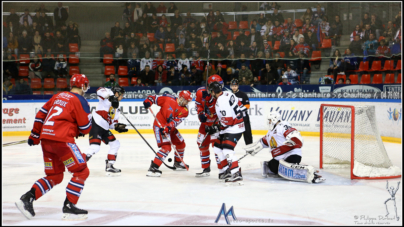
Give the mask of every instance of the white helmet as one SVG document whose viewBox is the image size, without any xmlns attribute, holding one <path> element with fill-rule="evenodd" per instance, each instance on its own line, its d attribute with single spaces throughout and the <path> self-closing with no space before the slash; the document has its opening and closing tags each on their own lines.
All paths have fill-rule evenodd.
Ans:
<svg viewBox="0 0 404 227">
<path fill-rule="evenodd" d="M 277 112 L 270 112 L 267 116 L 267 123 L 269 130 L 272 130 L 276 124 L 277 122 L 281 120 L 281 117 L 279 113 Z"/>
</svg>

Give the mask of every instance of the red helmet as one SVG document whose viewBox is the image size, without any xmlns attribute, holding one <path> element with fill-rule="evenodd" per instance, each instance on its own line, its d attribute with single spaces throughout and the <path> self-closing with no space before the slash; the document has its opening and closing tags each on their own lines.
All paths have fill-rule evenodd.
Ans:
<svg viewBox="0 0 404 227">
<path fill-rule="evenodd" d="M 179 93 L 179 98 L 181 98 L 181 97 L 188 101 L 188 102 L 192 101 L 192 99 L 191 92 L 187 90 L 184 90 Z"/>
<path fill-rule="evenodd" d="M 71 77 L 70 82 L 70 87 L 73 88 L 73 87 L 82 88 L 84 92 L 87 92 L 90 87 L 88 78 L 83 74 L 75 74 Z M 84 90 L 84 85 L 88 86 L 86 90 Z"/>
<path fill-rule="evenodd" d="M 216 82 L 215 81 L 222 85 L 223 87 L 223 81 L 221 77 L 219 75 L 215 74 L 211 76 L 208 78 L 208 87 L 212 82 Z"/>
</svg>

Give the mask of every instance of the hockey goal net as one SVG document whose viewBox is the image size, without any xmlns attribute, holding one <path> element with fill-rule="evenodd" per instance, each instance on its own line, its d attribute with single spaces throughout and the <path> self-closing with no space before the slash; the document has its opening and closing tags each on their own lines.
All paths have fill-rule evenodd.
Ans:
<svg viewBox="0 0 404 227">
<path fill-rule="evenodd" d="M 322 104 L 320 108 L 320 168 L 350 168 L 351 179 L 381 179 L 401 177 L 401 168 L 392 165 L 380 136 L 376 120 L 374 106 L 356 106 L 340 105 Z"/>
</svg>

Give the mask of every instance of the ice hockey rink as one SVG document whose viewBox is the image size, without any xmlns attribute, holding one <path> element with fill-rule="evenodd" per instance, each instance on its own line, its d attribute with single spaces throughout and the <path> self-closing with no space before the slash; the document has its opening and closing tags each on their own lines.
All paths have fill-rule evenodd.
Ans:
<svg viewBox="0 0 404 227">
<path fill-rule="evenodd" d="M 272 157 L 266 148 L 255 156 L 247 156 L 240 163 L 244 179 L 244 186 L 234 186 L 228 187 L 223 183 L 218 181 L 218 173 L 214 155 L 211 155 L 212 167 L 211 177 L 197 179 L 194 174 L 201 171 L 199 151 L 196 142 L 196 134 L 183 134 L 187 144 L 185 152 L 185 162 L 190 165 L 189 171 L 173 171 L 162 165 L 160 169 L 164 172 L 160 178 L 145 177 L 154 155 L 151 150 L 137 134 L 116 134 L 121 143 L 115 167 L 122 169 L 122 175 L 118 177 L 106 177 L 105 172 L 105 161 L 109 147 L 102 144 L 100 152 L 89 161 L 90 174 L 77 206 L 89 210 L 88 219 L 84 221 L 62 221 L 62 204 L 66 197 L 65 188 L 72 175 L 66 171 L 63 182 L 33 204 L 37 215 L 31 220 L 27 220 L 14 205 L 21 195 L 27 192 L 35 181 L 44 176 L 41 146 L 30 147 L 26 144 L 16 145 L 3 148 L 2 155 L 2 213 L 4 225 L 216 225 L 215 221 L 224 202 L 228 211 L 232 206 L 237 219 L 232 225 L 396 225 L 402 225 L 402 184 L 395 195 L 399 222 L 395 216 L 393 201 L 387 203 L 389 214 L 386 218 L 386 208 L 384 202 L 391 197 L 386 188 L 386 180 L 349 180 L 349 170 L 320 170 L 320 174 L 327 179 L 323 184 L 312 184 L 288 181 L 279 177 L 265 178 L 261 177 L 260 161 L 268 160 Z M 303 155 L 302 164 L 307 164 L 319 169 L 319 137 L 304 137 Z M 393 164 L 402 168 L 402 144 L 384 142 L 384 145 Z M 88 136 L 75 140 L 82 152 L 89 147 Z M 246 153 L 241 149 L 244 144 L 243 138 L 235 148 L 238 158 Z M 3 143 L 27 139 L 27 137 L 3 137 Z M 155 140 L 152 134 L 143 135 L 157 152 Z M 389 179 L 389 187 L 396 187 L 400 179 Z M 217 224 L 226 225 L 225 219 L 222 215 Z M 262 137 L 255 135 L 254 141 Z M 168 157 L 174 157 L 172 152 Z M 230 215 L 229 220 L 234 221 Z"/>
</svg>

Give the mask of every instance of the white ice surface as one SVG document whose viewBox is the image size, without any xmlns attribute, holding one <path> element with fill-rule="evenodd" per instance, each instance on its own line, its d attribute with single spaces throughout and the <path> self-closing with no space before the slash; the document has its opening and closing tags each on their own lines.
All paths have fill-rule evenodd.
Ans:
<svg viewBox="0 0 404 227">
<path fill-rule="evenodd" d="M 389 220 L 379 220 L 379 216 L 385 217 L 386 211 L 384 203 L 390 196 L 386 189 L 386 180 L 349 180 L 349 170 L 321 170 L 320 172 L 327 180 L 321 184 L 312 184 L 288 181 L 278 177 L 262 178 L 260 174 L 260 161 L 272 159 L 267 149 L 253 157 L 248 156 L 240 162 L 244 178 L 244 186 L 227 187 L 217 179 L 218 171 L 213 151 L 211 155 L 211 176 L 206 178 L 196 178 L 195 173 L 201 171 L 199 151 L 196 142 L 196 135 L 184 134 L 187 145 L 185 152 L 185 162 L 190 165 L 190 171 L 173 171 L 163 166 L 159 168 L 164 172 L 160 178 L 145 177 L 154 155 L 150 149 L 137 134 L 116 134 L 121 143 L 115 167 L 122 169 L 122 175 L 118 177 L 105 177 L 105 161 L 109 147 L 103 144 L 99 153 L 92 158 L 88 164 L 90 172 L 77 207 L 89 210 L 88 219 L 84 221 L 68 222 L 62 220 L 62 204 L 66 197 L 65 188 L 72 175 L 66 171 L 63 182 L 33 204 L 36 214 L 33 220 L 27 220 L 14 205 L 21 195 L 28 191 L 36 180 L 44 176 L 43 160 L 40 146 L 29 147 L 25 144 L 6 147 L 2 149 L 2 206 L 3 224 L 8 225 L 158 225 L 213 225 L 224 202 L 228 211 L 232 205 L 236 215 L 240 225 L 354 225 L 376 217 L 372 224 L 382 223 L 384 225 L 402 225 L 402 184 L 396 195 L 397 211 L 401 220 L 391 220 L 395 215 L 393 202 L 388 202 Z M 302 163 L 319 168 L 319 139 L 315 137 L 305 137 Z M 402 168 L 402 144 L 384 143 L 389 156 L 394 164 Z M 76 140 L 81 152 L 88 148 L 88 136 Z M 153 134 L 143 135 L 157 152 L 156 143 Z M 239 158 L 245 153 L 241 148 L 244 144 L 243 138 L 236 147 L 236 154 Z M 3 143 L 27 139 L 24 137 L 3 137 Z M 391 179 L 388 184 L 395 187 L 400 179 Z M 218 224 L 226 224 L 223 215 Z M 254 136 L 254 140 L 258 140 L 261 136 Z M 173 158 L 173 152 L 168 156 Z"/>
</svg>

